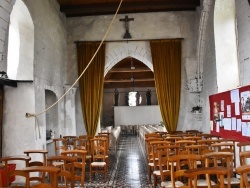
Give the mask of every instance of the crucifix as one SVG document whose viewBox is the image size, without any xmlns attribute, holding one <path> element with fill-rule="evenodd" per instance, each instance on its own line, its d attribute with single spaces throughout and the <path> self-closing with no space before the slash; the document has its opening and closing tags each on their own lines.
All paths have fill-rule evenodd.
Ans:
<svg viewBox="0 0 250 188">
<path fill-rule="evenodd" d="M 132 38 L 129 32 L 129 23 L 128 25 L 129 21 L 134 21 L 134 18 L 128 18 L 127 14 L 124 19 L 120 19 L 120 21 L 124 21 L 125 23 L 125 29 L 126 31 L 123 38 L 126 39 Z"/>
</svg>

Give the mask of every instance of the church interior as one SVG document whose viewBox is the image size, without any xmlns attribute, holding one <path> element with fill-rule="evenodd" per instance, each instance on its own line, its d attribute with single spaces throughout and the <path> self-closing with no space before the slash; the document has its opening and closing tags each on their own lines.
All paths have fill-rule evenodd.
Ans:
<svg viewBox="0 0 250 188">
<path fill-rule="evenodd" d="M 205 145 L 218 154 L 222 148 L 232 149 L 225 158 L 230 160 L 239 181 L 232 187 L 242 187 L 248 183 L 242 178 L 244 174 L 240 167 L 245 165 L 246 154 L 240 154 L 242 148 L 247 152 L 250 139 L 250 84 L 250 21 L 250 0 L 90 0 L 0 0 L 0 148 L 1 166 L 0 187 L 9 184 L 27 184 L 31 170 L 27 165 L 30 160 L 43 160 L 44 164 L 51 164 L 49 173 L 58 175 L 63 169 L 63 162 L 66 158 L 56 158 L 58 150 L 64 150 L 66 156 L 68 150 L 81 150 L 82 160 L 82 173 L 76 185 L 71 181 L 71 187 L 168 187 L 164 183 L 164 170 L 151 161 L 150 149 L 161 146 L 169 149 L 170 137 L 175 136 L 174 144 L 179 143 L 177 152 L 191 152 L 192 146 L 182 146 L 179 137 L 187 139 L 192 136 L 192 144 L 197 146 L 196 153 L 202 150 L 201 143 L 206 140 L 214 141 Z M 7 178 L 9 174 L 7 166 L 12 159 L 16 169 L 23 169 L 25 178 L 16 176 L 14 182 Z M 94 161 L 94 147 L 99 145 L 105 148 L 103 163 Z M 79 139 L 89 141 L 81 148 L 77 145 Z M 159 142 L 157 146 L 150 142 L 149 134 Z M 60 186 L 62 180 L 55 178 L 57 183 L 51 187 Z M 154 148 L 159 158 L 163 150 Z M 207 159 L 217 157 L 198 153 Z M 228 173 L 226 170 L 218 167 L 217 172 Z M 193 174 L 187 170 L 189 181 Z M 175 160 L 168 156 L 168 163 Z M 231 100 L 222 98 L 228 94 Z M 203 172 L 208 164 L 204 161 Z M 96 170 L 98 171 L 97 176 L 92 176 Z M 56 147 L 56 141 L 62 142 Z M 172 175 L 167 178 L 175 179 Z M 221 145 L 227 141 L 227 145 Z M 53 160 L 57 160 L 56 166 Z"/>
</svg>

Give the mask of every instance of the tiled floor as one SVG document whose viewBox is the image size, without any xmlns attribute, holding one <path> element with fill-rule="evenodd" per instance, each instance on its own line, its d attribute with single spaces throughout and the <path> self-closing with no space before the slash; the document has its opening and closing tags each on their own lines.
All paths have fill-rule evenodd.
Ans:
<svg viewBox="0 0 250 188">
<path fill-rule="evenodd" d="M 106 182 L 104 182 L 102 174 L 98 175 L 89 183 L 89 173 L 88 169 L 86 178 L 85 187 L 90 188 L 151 188 L 153 184 L 148 183 L 147 176 L 147 166 L 146 159 L 142 150 L 142 147 L 137 136 L 131 135 L 125 136 L 121 135 L 119 144 L 116 155 L 114 151 L 110 151 L 110 167 L 108 173 L 108 177 Z"/>
</svg>

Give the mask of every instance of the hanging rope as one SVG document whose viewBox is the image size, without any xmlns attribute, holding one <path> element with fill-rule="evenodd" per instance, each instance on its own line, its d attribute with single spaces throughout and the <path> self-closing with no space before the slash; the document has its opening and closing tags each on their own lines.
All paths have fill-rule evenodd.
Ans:
<svg viewBox="0 0 250 188">
<path fill-rule="evenodd" d="M 98 52 L 100 48 L 107 36 L 115 19 L 117 15 L 123 0 L 121 0 L 119 5 L 111 22 L 110 23 L 110 24 L 100 44 L 95 53 L 84 70 L 82 72 L 75 82 L 72 85 L 56 102 L 49 107 L 43 111 L 37 114 L 27 113 L 26 112 L 26 116 L 27 118 L 32 117 L 36 117 L 44 113 L 50 109 L 54 106 L 62 99 L 66 96 L 66 95 L 75 85 L 83 75 L 86 71 L 90 65 L 94 58 Z M 39 133 L 40 135 L 40 131 L 39 129 Z"/>
</svg>

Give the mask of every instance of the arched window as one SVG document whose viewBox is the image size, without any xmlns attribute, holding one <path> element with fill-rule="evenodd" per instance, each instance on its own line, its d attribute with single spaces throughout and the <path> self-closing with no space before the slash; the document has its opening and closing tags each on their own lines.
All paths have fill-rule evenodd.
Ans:
<svg viewBox="0 0 250 188">
<path fill-rule="evenodd" d="M 216 0 L 215 4 L 214 15 L 214 26 L 215 42 L 216 64 L 217 78 L 218 92 L 222 92 L 228 90 L 236 88 L 239 84 L 239 68 L 238 63 L 237 46 L 236 23 L 235 0 Z"/>
<path fill-rule="evenodd" d="M 21 80 L 33 80 L 33 71 L 34 49 L 34 25 L 30 14 L 26 6 L 22 0 L 16 0 L 16 2 L 11 13 L 10 18 L 9 32 L 8 49 L 7 70 L 7 74 L 10 79 Z"/>
</svg>

